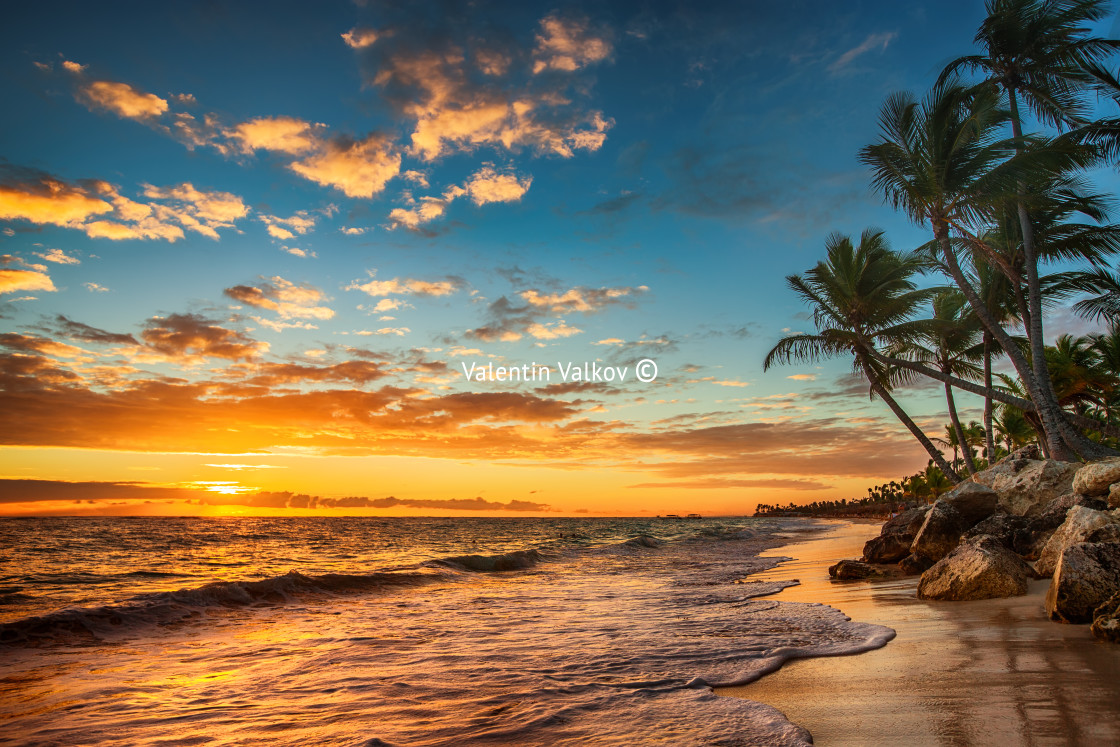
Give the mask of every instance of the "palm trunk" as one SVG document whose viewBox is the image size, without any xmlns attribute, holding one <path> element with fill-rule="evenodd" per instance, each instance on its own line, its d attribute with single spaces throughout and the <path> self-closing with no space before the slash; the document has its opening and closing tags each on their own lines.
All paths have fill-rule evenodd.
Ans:
<svg viewBox="0 0 1120 747">
<path fill-rule="evenodd" d="M 960 422 L 956 408 L 951 385 L 947 383 L 944 386 L 950 418 L 952 424 L 960 447 L 964 464 L 970 475 L 975 475 L 977 470 L 973 461 L 970 447 L 967 442 L 963 428 Z"/>
<path fill-rule="evenodd" d="M 945 460 L 941 453 L 924 433 L 890 395 L 880 382 L 866 361 L 861 361 L 865 375 L 869 381 L 872 391 L 882 399 L 897 417 L 926 450 L 930 457 L 946 477 L 955 484 L 960 482 L 961 478 Z"/>
<path fill-rule="evenodd" d="M 984 397 L 984 415 L 985 445 L 989 467 L 995 463 L 995 446 L 993 426 L 993 402 L 991 391 L 993 387 L 992 380 L 992 374 L 991 335 L 986 330 L 983 335 L 984 382 L 986 391 Z"/>
<path fill-rule="evenodd" d="M 1037 394 L 1032 393 L 1042 420 L 1051 458 L 1074 462 L 1079 455 L 1089 459 L 1102 457 L 1110 452 L 1091 441 L 1081 432 L 1069 426 L 1064 419 L 1046 364 L 1038 261 L 1032 224 L 1025 204 L 1019 200 L 1017 210 L 1021 231 L 1027 287 L 1027 302 L 1029 317 L 1024 320 L 1030 345 L 1032 367 L 1035 374 Z M 1009 88 L 1008 92 L 1013 135 L 1016 139 L 1016 152 L 1022 153 L 1022 132 L 1015 89 Z"/>
</svg>

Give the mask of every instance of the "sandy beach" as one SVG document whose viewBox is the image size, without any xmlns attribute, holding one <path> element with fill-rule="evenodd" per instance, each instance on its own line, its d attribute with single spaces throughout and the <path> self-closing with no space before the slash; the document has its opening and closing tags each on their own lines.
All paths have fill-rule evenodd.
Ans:
<svg viewBox="0 0 1120 747">
<path fill-rule="evenodd" d="M 1095 641 L 1086 626 L 1063 625 L 1046 620 L 1042 605 L 1048 581 L 1032 581 L 1028 596 L 970 602 L 927 602 L 916 599 L 917 577 L 875 582 L 830 580 L 826 568 L 841 558 L 859 558 L 864 540 L 879 533 L 879 525 L 843 523 L 818 536 L 765 553 L 796 558 L 752 579 L 798 578 L 802 584 L 781 591 L 778 600 L 829 603 L 855 620 L 890 626 L 898 635 L 883 648 L 854 656 L 796 660 L 750 685 L 718 690 L 721 695 L 744 697 L 771 705 L 811 732 L 817 745 L 1091 745 L 1120 744 L 1120 647 Z"/>
</svg>

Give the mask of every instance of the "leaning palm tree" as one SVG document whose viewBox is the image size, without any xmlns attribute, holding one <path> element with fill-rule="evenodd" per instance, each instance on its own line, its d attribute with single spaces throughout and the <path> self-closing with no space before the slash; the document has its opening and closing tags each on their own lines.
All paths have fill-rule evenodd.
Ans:
<svg viewBox="0 0 1120 747">
<path fill-rule="evenodd" d="M 858 247 L 848 237 L 832 233 L 826 242 L 827 258 L 805 274 L 786 277 L 788 286 L 812 307 L 816 333 L 791 335 L 781 339 L 769 352 L 764 361 L 764 371 L 777 363 L 812 362 L 828 357 L 852 355 L 854 368 L 867 378 L 872 393 L 882 399 L 949 478 L 958 483 L 960 478 L 945 461 L 941 453 L 891 395 L 892 383 L 898 379 L 898 371 L 882 364 L 870 353 L 874 344 L 895 344 L 910 330 L 909 320 L 933 292 L 918 288 L 913 279 L 924 264 L 916 255 L 901 255 L 891 250 L 881 231 L 869 229 L 862 234 Z"/>
<path fill-rule="evenodd" d="M 979 319 L 969 312 L 967 301 L 959 291 L 943 290 L 932 298 L 932 317 L 923 321 L 914 337 L 899 347 L 898 354 L 926 362 L 944 373 L 967 379 L 979 379 L 981 373 L 977 363 L 983 358 L 983 346 L 981 340 L 981 325 Z M 945 382 L 944 387 L 947 407 L 957 444 L 961 446 L 964 465 L 971 475 L 977 472 L 971 451 L 966 446 L 966 435 L 958 415 L 952 384 Z"/>
<path fill-rule="evenodd" d="M 940 250 L 940 261 L 974 311 L 1010 359 L 1030 395 L 1055 458 L 1095 457 L 1113 453 L 1089 440 L 1066 420 L 1052 392 L 1041 386 L 1033 368 L 1004 327 L 993 317 L 961 268 L 952 234 L 975 242 L 978 232 L 974 227 L 996 214 L 1024 181 L 1037 181 L 1039 170 L 1055 172 L 1069 167 L 1078 154 L 1036 148 L 1020 157 L 1015 155 L 1016 140 L 1001 137 L 1000 128 L 1007 120 L 1007 111 L 1000 109 L 991 89 L 966 89 L 951 81 L 937 85 L 922 104 L 903 93 L 889 97 L 880 116 L 882 140 L 861 150 L 859 159 L 874 170 L 873 185 L 895 207 L 905 212 L 915 222 L 929 225 Z M 933 377 L 945 381 L 944 375 Z"/>
</svg>

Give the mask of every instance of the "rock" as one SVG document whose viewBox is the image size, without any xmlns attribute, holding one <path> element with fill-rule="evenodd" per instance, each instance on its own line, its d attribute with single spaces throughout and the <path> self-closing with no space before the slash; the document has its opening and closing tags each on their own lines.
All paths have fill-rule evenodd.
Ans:
<svg viewBox="0 0 1120 747">
<path fill-rule="evenodd" d="M 994 467 L 979 473 L 973 477 L 973 481 L 992 488 L 999 496 L 997 511 L 1022 516 L 1035 516 L 1053 499 L 1070 492 L 1077 465 L 1053 460 L 1039 460 L 1021 459 L 1001 462 Z"/>
<path fill-rule="evenodd" d="M 1086 537 L 1085 541 L 1090 543 L 1113 542 L 1120 542 L 1120 523 L 1110 523 L 1092 530 Z"/>
<path fill-rule="evenodd" d="M 867 541 L 864 546 L 863 561 L 869 563 L 894 563 L 910 553 L 910 547 L 924 519 L 925 513 L 929 511 L 929 506 L 916 509 L 912 509 L 904 512 L 886 522 L 882 528 L 880 536 Z"/>
<path fill-rule="evenodd" d="M 911 554 L 899 562 L 898 566 L 904 574 L 909 576 L 921 574 L 933 565 L 933 561 Z"/>
<path fill-rule="evenodd" d="M 1014 549 L 1027 560 L 1037 560 L 1045 546 L 1057 528 L 1065 521 L 1069 508 L 1078 505 L 1097 510 L 1105 510 L 1108 506 L 1100 499 L 1076 493 L 1068 493 L 1049 502 L 1040 514 L 1029 520 L 1030 539 Z"/>
<path fill-rule="evenodd" d="M 1098 639 L 1114 643 L 1120 643 L 1120 591 L 1107 600 L 1094 611 L 1094 618 L 1090 628 L 1092 632 Z"/>
<path fill-rule="evenodd" d="M 971 526 L 992 515 L 995 511 L 1000 496 L 989 486 L 965 480 L 948 493 L 940 498 L 960 513 L 965 523 Z"/>
<path fill-rule="evenodd" d="M 1030 548 L 1033 542 L 1034 536 L 1030 528 L 1031 523 L 1027 518 L 1000 513 L 990 516 L 966 531 L 961 538 L 962 543 L 974 537 L 985 535 L 989 535 L 1011 550 L 1021 555 L 1024 549 Z"/>
<path fill-rule="evenodd" d="M 1110 508 L 1120 508 L 1120 483 L 1114 483 L 1110 488 L 1107 500 L 1107 502 Z"/>
<path fill-rule="evenodd" d="M 1028 579 L 1032 572 L 1030 566 L 1002 543 L 989 535 L 981 535 L 971 538 L 923 573 L 917 589 L 918 597 L 923 599 L 959 601 L 1026 595 L 1028 588 Z"/>
<path fill-rule="evenodd" d="M 847 580 L 881 578 L 893 577 L 899 575 L 897 568 L 890 566 L 879 566 L 856 560 L 842 560 L 829 568 L 829 575 L 838 580 Z"/>
<path fill-rule="evenodd" d="M 1120 481 L 1120 457 L 1112 457 L 1088 463 L 1077 470 L 1073 483 L 1073 491 L 1093 496 L 1109 494 L 1111 485 Z"/>
<path fill-rule="evenodd" d="M 943 500 L 937 500 L 927 514 L 911 546 L 911 553 L 929 563 L 934 563 L 949 554 L 959 543 L 961 533 L 967 528 L 959 512 Z"/>
<path fill-rule="evenodd" d="M 1059 558 L 1046 598 L 1046 610 L 1052 620 L 1073 623 L 1089 623 L 1093 621 L 1095 610 L 1120 590 L 1120 542 L 1094 543 L 1081 542 L 1066 547 Z"/>
<path fill-rule="evenodd" d="M 1070 508 L 1063 523 L 1051 536 L 1041 551 L 1036 566 L 1036 571 L 1041 578 L 1052 576 L 1062 552 L 1073 544 L 1085 541 L 1094 530 L 1107 524 L 1120 521 L 1120 517 L 1113 512 L 1103 512 L 1080 506 Z"/>
</svg>

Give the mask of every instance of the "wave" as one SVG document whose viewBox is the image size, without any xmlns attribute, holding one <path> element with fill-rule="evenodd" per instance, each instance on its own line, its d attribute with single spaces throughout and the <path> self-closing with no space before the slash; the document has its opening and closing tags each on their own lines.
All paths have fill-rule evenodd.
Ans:
<svg viewBox="0 0 1120 747">
<path fill-rule="evenodd" d="M 536 549 L 514 551 L 495 555 L 467 555 L 442 558 L 434 562 L 440 565 L 449 566 L 463 570 L 482 572 L 488 572 L 522 570 L 534 566 L 545 559 L 544 555 Z"/>
<path fill-rule="evenodd" d="M 394 573 L 304 575 L 295 570 L 285 574 L 256 581 L 213 582 L 199 587 L 138 595 L 120 604 L 95 607 L 77 607 L 0 624 L 0 645 L 39 645 L 98 641 L 131 633 L 148 626 L 182 623 L 221 610 L 276 607 L 309 598 L 375 591 L 386 588 L 420 584 L 436 579 L 436 575 L 422 572 Z"/>
</svg>

